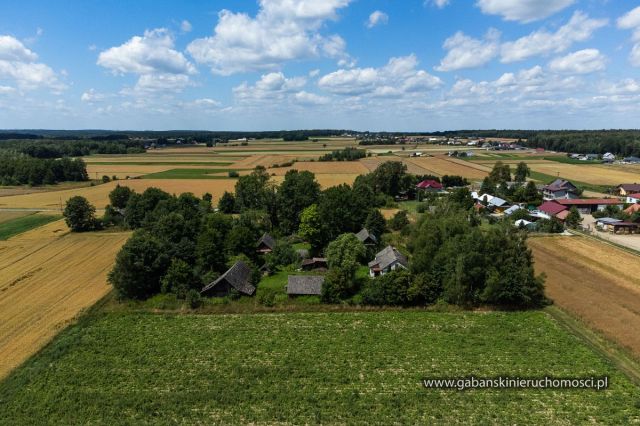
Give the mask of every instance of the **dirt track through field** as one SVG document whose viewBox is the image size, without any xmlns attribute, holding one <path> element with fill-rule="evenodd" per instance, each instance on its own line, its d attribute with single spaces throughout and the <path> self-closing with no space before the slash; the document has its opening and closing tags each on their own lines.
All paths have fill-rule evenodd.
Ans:
<svg viewBox="0 0 640 426">
<path fill-rule="evenodd" d="M 98 233 L 70 234 L 62 221 L 58 221 L 0 243 L 0 379 L 43 346 L 84 309 L 88 308 L 111 290 L 105 279 L 118 250 L 128 237 L 129 233 Z"/>
<path fill-rule="evenodd" d="M 602 333 L 608 338 L 629 349 L 636 357 L 640 358 L 640 273 L 640 257 L 599 241 L 579 236 L 532 237 L 528 242 L 534 253 L 536 273 L 544 272 L 547 276 L 547 295 L 561 308 L 580 319 L 592 328 Z"/>
</svg>

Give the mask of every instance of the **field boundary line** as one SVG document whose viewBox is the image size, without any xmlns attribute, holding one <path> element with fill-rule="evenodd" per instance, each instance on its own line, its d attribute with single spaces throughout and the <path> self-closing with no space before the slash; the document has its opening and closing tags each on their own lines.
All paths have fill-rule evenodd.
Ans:
<svg viewBox="0 0 640 426">
<path fill-rule="evenodd" d="M 611 363 L 622 372 L 635 384 L 640 386 L 640 363 L 622 347 L 601 335 L 597 332 L 586 325 L 579 319 L 557 306 L 549 306 L 543 310 L 555 320 L 562 327 L 585 343 L 589 347 L 602 357 Z"/>
</svg>

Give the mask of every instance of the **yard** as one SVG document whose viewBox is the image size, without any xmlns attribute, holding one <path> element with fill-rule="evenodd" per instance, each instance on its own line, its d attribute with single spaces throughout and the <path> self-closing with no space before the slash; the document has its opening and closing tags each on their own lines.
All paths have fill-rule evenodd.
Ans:
<svg viewBox="0 0 640 426">
<path fill-rule="evenodd" d="M 637 388 L 613 367 L 543 312 L 500 313 L 441 313 L 418 311 L 380 311 L 366 312 L 229 315 L 164 315 L 148 313 L 93 313 L 58 336 L 55 341 L 0 384 L 0 424 L 198 424 L 421 423 L 581 424 L 586 423 L 632 424 L 640 421 Z M 607 391 L 583 390 L 435 390 L 422 387 L 424 377 L 469 376 L 609 376 L 610 386 Z"/>
</svg>

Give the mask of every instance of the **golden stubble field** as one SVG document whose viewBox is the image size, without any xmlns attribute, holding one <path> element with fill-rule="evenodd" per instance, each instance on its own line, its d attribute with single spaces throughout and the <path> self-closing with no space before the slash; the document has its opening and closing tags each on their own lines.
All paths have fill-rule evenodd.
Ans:
<svg viewBox="0 0 640 426">
<path fill-rule="evenodd" d="M 534 253 L 536 273 L 544 272 L 547 276 L 546 292 L 556 305 L 582 320 L 588 325 L 619 344 L 631 350 L 636 357 L 640 358 L 640 279 L 640 257 L 608 244 L 590 238 L 578 236 L 532 237 L 527 241 Z"/>
<path fill-rule="evenodd" d="M 116 254 L 130 233 L 97 233 L 71 234 L 63 221 L 57 221 L 0 243 L 0 379 L 43 346 L 83 310 L 91 306 L 110 291 L 111 287 L 106 282 L 107 273 L 111 268 Z"/>
<path fill-rule="evenodd" d="M 236 180 L 232 179 L 132 179 L 71 190 L 0 197 L 0 208 L 32 208 L 48 210 L 61 210 L 68 199 L 77 195 L 83 196 L 98 209 L 104 208 L 109 202 L 108 194 L 118 185 L 129 187 L 140 193 L 150 187 L 157 187 L 170 193 L 179 194 L 186 192 L 192 192 L 197 196 L 201 196 L 208 192 L 217 200 L 221 197 L 224 191 L 233 191 Z"/>
</svg>

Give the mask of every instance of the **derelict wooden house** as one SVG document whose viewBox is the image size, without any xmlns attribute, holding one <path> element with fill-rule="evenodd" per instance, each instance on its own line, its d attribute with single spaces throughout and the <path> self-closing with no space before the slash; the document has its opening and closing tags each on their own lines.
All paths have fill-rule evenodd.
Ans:
<svg viewBox="0 0 640 426">
<path fill-rule="evenodd" d="M 257 242 L 257 253 L 264 254 L 271 253 L 276 246 L 276 242 L 274 238 L 269 235 L 270 234 L 265 233 Z"/>
<path fill-rule="evenodd" d="M 221 297 L 226 296 L 234 289 L 241 294 L 250 296 L 254 295 L 256 288 L 251 282 L 252 270 L 247 264 L 241 261 L 237 261 L 233 266 L 217 279 L 207 285 L 201 290 L 201 294 L 206 296 Z"/>
</svg>

